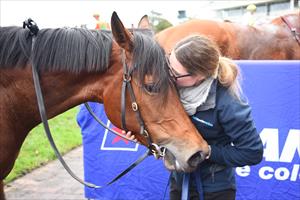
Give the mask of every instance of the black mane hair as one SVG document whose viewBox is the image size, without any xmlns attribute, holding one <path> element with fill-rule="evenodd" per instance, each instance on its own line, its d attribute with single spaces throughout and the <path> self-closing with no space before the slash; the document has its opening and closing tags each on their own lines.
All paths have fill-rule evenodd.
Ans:
<svg viewBox="0 0 300 200">
<path fill-rule="evenodd" d="M 155 41 L 151 35 L 147 35 L 138 32 L 134 32 L 134 40 L 133 59 L 132 63 L 134 63 L 133 67 L 138 78 L 140 86 L 145 89 L 148 85 L 146 84 L 144 79 L 146 75 L 150 75 L 152 77 L 151 90 L 159 94 L 164 94 L 163 97 L 166 97 L 167 91 L 171 83 L 166 61 L 165 56 L 165 52 L 159 44 Z"/>
<path fill-rule="evenodd" d="M 35 41 L 33 51 L 31 51 L 32 37 L 29 33 L 29 30 L 18 27 L 5 27 L 0 29 L 0 67 L 24 67 L 29 61 L 30 58 L 39 71 L 58 71 L 62 70 L 77 73 L 81 71 L 99 71 L 101 72 L 107 69 L 111 52 L 112 40 L 111 34 L 101 31 L 78 28 L 43 29 L 39 31 Z"/>
<path fill-rule="evenodd" d="M 29 35 L 29 30 L 26 30 L 19 27 L 0 27 L 0 68 L 17 67 L 21 67 L 26 65 L 31 54 L 31 38 Z"/>
<path fill-rule="evenodd" d="M 28 29 L 24 29 L 20 27 L 0 27 L 0 69 L 5 68 L 24 67 L 32 60 L 33 64 L 37 67 L 38 71 L 67 71 L 77 73 L 82 71 L 93 72 L 103 72 L 108 68 L 112 45 L 112 35 L 110 31 L 91 30 L 80 28 L 71 28 L 43 29 L 39 31 L 35 41 L 33 51 L 31 50 L 32 42 L 32 36 L 30 36 Z M 165 55 L 164 51 L 154 39 L 152 31 L 146 30 L 133 29 L 134 41 L 133 60 L 135 71 L 139 84 L 144 88 L 147 86 L 144 81 L 145 75 L 151 75 L 153 79 L 153 90 L 161 94 L 165 94 L 169 86 L 169 77 L 166 65 Z"/>
</svg>

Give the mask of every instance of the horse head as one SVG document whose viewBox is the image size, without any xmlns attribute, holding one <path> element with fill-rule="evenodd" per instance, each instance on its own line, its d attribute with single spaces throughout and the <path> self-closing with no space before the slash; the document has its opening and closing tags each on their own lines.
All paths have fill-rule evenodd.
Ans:
<svg viewBox="0 0 300 200">
<path fill-rule="evenodd" d="M 115 42 L 112 47 L 111 66 L 106 73 L 111 74 L 110 79 L 107 83 L 107 87 L 103 88 L 103 96 L 100 97 L 103 101 L 105 109 L 107 115 L 114 125 L 133 131 L 139 141 L 144 145 L 149 146 L 147 140 L 150 138 L 152 142 L 167 150 L 164 158 L 166 167 L 171 170 L 186 171 L 192 171 L 205 157 L 203 150 L 207 144 L 198 132 L 187 115 L 180 102 L 177 91 L 170 78 L 166 66 L 164 51 L 157 43 L 154 38 L 137 32 L 132 33 L 124 27 L 116 12 L 111 17 L 111 24 L 112 32 Z M 141 127 L 142 125 L 147 131 L 144 135 Z M 123 97 L 121 91 L 122 87 L 129 87 L 123 91 Z M 149 138 L 147 138 L 147 132 L 149 133 Z M 124 82 L 128 82 L 126 86 Z M 123 103 L 121 102 L 122 97 Z"/>
</svg>

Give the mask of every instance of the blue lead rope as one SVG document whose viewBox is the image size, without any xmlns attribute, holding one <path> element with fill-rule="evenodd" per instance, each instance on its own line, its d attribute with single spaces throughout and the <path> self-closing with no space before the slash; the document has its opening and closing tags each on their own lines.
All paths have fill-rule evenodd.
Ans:
<svg viewBox="0 0 300 200">
<path fill-rule="evenodd" d="M 192 173 L 194 177 L 196 183 L 196 187 L 199 195 L 199 200 L 204 200 L 204 196 L 203 187 L 200 175 L 199 168 L 196 170 L 197 171 Z"/>
<path fill-rule="evenodd" d="M 188 200 L 189 198 L 189 185 L 190 177 L 190 173 L 184 173 L 183 178 L 182 189 L 181 200 Z"/>
<path fill-rule="evenodd" d="M 204 196 L 203 191 L 201 178 L 200 177 L 200 173 L 198 173 L 198 169 L 196 172 L 190 173 L 184 173 L 183 177 L 182 188 L 181 200 L 188 200 L 189 198 L 189 188 L 190 176 L 192 175 L 194 178 L 196 183 L 196 187 L 199 195 L 199 200 L 204 200 Z"/>
</svg>

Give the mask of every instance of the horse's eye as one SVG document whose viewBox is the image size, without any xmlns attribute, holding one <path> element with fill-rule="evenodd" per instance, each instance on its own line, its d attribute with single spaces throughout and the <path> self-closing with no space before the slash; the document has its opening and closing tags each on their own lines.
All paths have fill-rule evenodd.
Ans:
<svg viewBox="0 0 300 200">
<path fill-rule="evenodd" d="M 154 84 L 145 84 L 145 89 L 148 93 L 152 94 L 160 92 L 159 91 L 159 89 L 157 87 L 156 88 Z"/>
</svg>

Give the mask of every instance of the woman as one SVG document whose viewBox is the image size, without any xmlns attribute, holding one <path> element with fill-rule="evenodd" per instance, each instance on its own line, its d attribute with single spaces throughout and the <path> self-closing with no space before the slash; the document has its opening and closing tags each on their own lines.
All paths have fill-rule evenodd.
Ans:
<svg viewBox="0 0 300 200">
<path fill-rule="evenodd" d="M 235 167 L 258 164 L 262 160 L 263 150 L 263 146 L 252 119 L 250 107 L 244 99 L 238 80 L 239 70 L 236 64 L 231 60 L 221 56 L 218 48 L 214 42 L 203 36 L 189 36 L 178 43 L 167 58 L 170 74 L 174 80 L 178 88 L 181 101 L 186 111 L 197 128 L 209 145 L 208 148 L 208 155 L 203 163 L 201 163 L 196 171 L 190 179 L 189 189 L 190 199 L 199 199 L 199 195 L 196 188 L 195 179 L 201 179 L 202 190 L 205 200 L 228 200 L 235 199 L 236 194 L 235 175 Z M 180 199 L 181 193 L 182 177 L 183 173 L 176 172 L 172 172 L 170 188 L 170 200 Z M 132 137 L 129 133 L 127 137 Z"/>
</svg>

